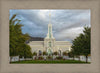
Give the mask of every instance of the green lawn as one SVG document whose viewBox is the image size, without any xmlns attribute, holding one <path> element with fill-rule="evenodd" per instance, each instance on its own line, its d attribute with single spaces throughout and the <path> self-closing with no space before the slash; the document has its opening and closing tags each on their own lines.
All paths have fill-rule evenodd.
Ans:
<svg viewBox="0 0 100 73">
<path fill-rule="evenodd" d="M 59 60 L 49 61 L 37 60 L 31 60 L 29 61 L 23 61 L 15 62 L 11 62 L 11 64 L 90 64 L 88 61 L 88 63 L 81 61 L 69 60 Z"/>
</svg>

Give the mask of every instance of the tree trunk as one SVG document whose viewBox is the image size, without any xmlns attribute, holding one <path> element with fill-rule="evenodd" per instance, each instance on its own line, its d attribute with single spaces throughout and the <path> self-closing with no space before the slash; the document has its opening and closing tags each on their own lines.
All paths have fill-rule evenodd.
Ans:
<svg viewBox="0 0 100 73">
<path fill-rule="evenodd" d="M 20 63 L 20 59 L 19 57 L 19 61 Z"/>
<path fill-rule="evenodd" d="M 75 60 L 74 57 L 73 55 L 73 60 Z"/>
<path fill-rule="evenodd" d="M 12 57 L 10 55 L 10 62 L 11 64 Z"/>
<path fill-rule="evenodd" d="M 20 55 L 19 57 L 19 62 L 20 60 Z"/>
<path fill-rule="evenodd" d="M 80 55 L 79 57 L 79 62 L 80 60 Z"/>
<path fill-rule="evenodd" d="M 86 64 L 88 61 L 88 56 L 86 54 Z"/>
<path fill-rule="evenodd" d="M 33 61 L 33 57 L 32 55 L 32 59 Z"/>
</svg>

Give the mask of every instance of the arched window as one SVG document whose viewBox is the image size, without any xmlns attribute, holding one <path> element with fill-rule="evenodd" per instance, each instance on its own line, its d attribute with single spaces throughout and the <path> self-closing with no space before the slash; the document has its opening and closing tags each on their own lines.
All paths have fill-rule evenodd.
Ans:
<svg viewBox="0 0 100 73">
<path fill-rule="evenodd" d="M 40 49 L 39 51 L 39 56 L 43 55 L 42 54 L 42 51 Z"/>
</svg>

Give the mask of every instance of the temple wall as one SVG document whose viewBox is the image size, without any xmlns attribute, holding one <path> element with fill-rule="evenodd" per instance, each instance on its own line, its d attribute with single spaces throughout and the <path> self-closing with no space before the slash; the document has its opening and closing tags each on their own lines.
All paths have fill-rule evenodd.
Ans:
<svg viewBox="0 0 100 73">
<path fill-rule="evenodd" d="M 70 45 L 68 46 L 72 45 L 70 42 L 66 41 L 56 41 L 55 45 Z"/>
<path fill-rule="evenodd" d="M 30 45 L 32 53 L 34 52 L 38 52 L 39 50 L 44 51 L 44 41 L 31 41 L 33 42 L 29 42 L 28 45 Z"/>
<path fill-rule="evenodd" d="M 57 51 L 61 50 L 62 52 L 66 51 L 70 51 L 71 47 L 72 44 L 70 42 L 66 41 L 56 41 L 55 44 L 54 48 L 53 46 L 52 49 L 54 52 Z M 44 45 L 44 41 L 31 41 L 33 42 L 29 42 L 28 45 L 30 45 L 32 53 L 35 52 L 39 53 L 38 52 L 39 50 L 43 51 L 41 52 L 46 51 L 46 46 Z"/>
</svg>

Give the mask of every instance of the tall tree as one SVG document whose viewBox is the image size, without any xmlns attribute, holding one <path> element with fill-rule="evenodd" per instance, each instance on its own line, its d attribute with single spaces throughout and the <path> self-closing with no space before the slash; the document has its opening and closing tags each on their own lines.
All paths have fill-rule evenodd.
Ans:
<svg viewBox="0 0 100 73">
<path fill-rule="evenodd" d="M 86 63 L 88 60 L 88 55 L 90 54 L 91 50 L 91 28 L 87 27 L 85 27 L 83 33 L 84 31 L 84 38 L 83 36 L 84 41 L 82 42 L 84 45 L 82 49 L 83 52 L 81 53 L 86 56 Z"/>
<path fill-rule="evenodd" d="M 71 50 L 68 54 L 69 57 L 73 57 L 73 61 L 74 60 L 75 54 L 74 49 L 71 49 Z"/>
<path fill-rule="evenodd" d="M 73 50 L 74 54 L 75 55 L 80 56 L 81 55 L 85 55 L 86 57 L 86 61 L 87 63 L 88 55 L 89 53 L 90 55 L 90 51 L 91 47 L 89 46 L 91 46 L 90 42 L 91 42 L 90 38 L 91 30 L 90 32 L 91 28 L 87 27 L 84 27 L 83 33 L 82 33 L 77 37 L 73 40 L 73 43 L 72 48 L 74 51 Z"/>
<path fill-rule="evenodd" d="M 32 55 L 30 45 L 29 47 L 26 43 L 25 45 L 25 41 L 29 39 L 29 35 L 27 34 L 22 34 L 22 32 L 21 27 L 24 25 L 20 24 L 20 22 L 21 20 L 16 19 L 16 14 L 12 16 L 13 17 L 9 20 L 10 32 L 10 56 L 15 56 L 19 55 L 20 57 L 24 56 L 25 57 L 31 57 Z"/>
</svg>

